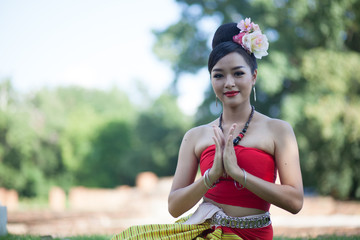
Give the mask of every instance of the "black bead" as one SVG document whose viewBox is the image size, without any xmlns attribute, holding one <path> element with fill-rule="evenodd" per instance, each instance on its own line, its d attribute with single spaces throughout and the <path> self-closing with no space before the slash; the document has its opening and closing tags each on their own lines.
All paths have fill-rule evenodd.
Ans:
<svg viewBox="0 0 360 240">
<path fill-rule="evenodd" d="M 240 141 L 241 140 L 239 136 L 237 136 L 233 141 L 234 146 L 238 144 Z"/>
</svg>

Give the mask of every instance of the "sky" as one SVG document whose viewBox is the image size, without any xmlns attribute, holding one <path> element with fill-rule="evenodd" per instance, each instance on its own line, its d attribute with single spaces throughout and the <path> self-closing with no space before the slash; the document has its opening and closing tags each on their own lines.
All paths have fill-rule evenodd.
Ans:
<svg viewBox="0 0 360 240">
<path fill-rule="evenodd" d="M 152 46 L 155 41 L 152 29 L 162 30 L 180 19 L 181 7 L 173 0 L 35 0 L 0 0 L 0 80 L 10 78 L 15 89 L 21 92 L 35 91 L 44 87 L 51 87 L 75 85 L 87 88 L 108 89 L 115 86 L 125 91 L 134 102 L 141 100 L 140 92 L 136 88 L 138 82 L 147 89 L 151 97 L 155 98 L 165 91 L 174 78 L 170 65 L 157 59 L 152 50 Z M 197 106 L 202 102 L 205 90 L 209 84 L 209 77 L 204 69 L 196 75 L 186 75 L 180 79 L 178 86 L 180 94 L 178 105 L 186 114 L 193 115 L 196 111 Z"/>
</svg>

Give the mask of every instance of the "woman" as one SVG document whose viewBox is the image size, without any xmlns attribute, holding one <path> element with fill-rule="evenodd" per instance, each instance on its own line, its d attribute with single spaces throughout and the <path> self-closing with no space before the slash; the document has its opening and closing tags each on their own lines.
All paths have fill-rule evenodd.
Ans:
<svg viewBox="0 0 360 240">
<path fill-rule="evenodd" d="M 185 134 L 180 148 L 178 162 L 168 202 L 170 215 L 178 217 L 190 209 L 203 198 L 203 202 L 191 217 L 183 218 L 175 224 L 161 225 L 153 225 L 133 227 L 116 236 L 119 239 L 188 239 L 272 239 L 273 233 L 269 212 L 270 203 L 295 214 L 301 210 L 303 202 L 303 190 L 296 139 L 291 126 L 286 122 L 268 117 L 254 110 L 250 103 L 250 96 L 253 88 L 255 97 L 255 85 L 257 77 L 257 64 L 255 59 L 267 55 L 268 42 L 266 36 L 261 33 L 259 26 L 253 23 L 247 18 L 238 24 L 232 23 L 220 26 L 214 36 L 212 45 L 213 49 L 209 57 L 208 67 L 211 78 L 211 83 L 216 96 L 223 103 L 223 112 L 219 118 L 208 124 L 191 129 Z M 199 166 L 202 174 L 201 178 L 195 181 L 196 174 Z M 278 170 L 281 185 L 275 183 Z"/>
</svg>

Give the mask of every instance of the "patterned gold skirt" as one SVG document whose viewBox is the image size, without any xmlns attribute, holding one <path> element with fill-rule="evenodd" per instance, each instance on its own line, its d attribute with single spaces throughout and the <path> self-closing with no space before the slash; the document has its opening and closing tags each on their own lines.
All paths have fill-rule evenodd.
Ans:
<svg viewBox="0 0 360 240">
<path fill-rule="evenodd" d="M 193 240 L 210 239 L 214 240 L 221 239 L 228 239 L 241 240 L 242 238 L 233 233 L 229 232 L 224 232 L 222 228 L 217 228 L 215 229 L 211 227 L 210 223 L 206 222 L 199 224 L 193 224 L 191 225 L 183 224 L 189 217 L 182 218 L 173 224 L 156 224 L 137 226 L 133 226 L 129 228 L 117 235 L 113 236 L 112 240 L 131 240 L 140 239 L 153 240 L 176 240 L 180 239 L 185 240 Z"/>
<path fill-rule="evenodd" d="M 172 224 L 156 224 L 137 226 L 133 226 L 118 234 L 113 237 L 112 240 L 128 240 L 143 239 L 152 240 L 156 239 L 163 240 L 175 240 L 179 239 L 188 240 L 214 239 L 212 240 L 223 239 L 246 240 L 250 239 L 273 240 L 273 231 L 270 218 L 268 213 L 259 215 L 247 216 L 245 221 L 256 219 L 253 223 L 257 223 L 256 227 L 253 226 L 249 228 L 239 228 L 238 224 L 233 225 L 225 221 L 223 225 L 222 221 L 218 222 L 218 217 L 224 219 L 228 219 L 228 216 L 218 207 L 210 203 L 203 202 L 199 206 L 195 213 L 181 219 Z M 261 220 L 267 220 L 264 222 Z"/>
</svg>

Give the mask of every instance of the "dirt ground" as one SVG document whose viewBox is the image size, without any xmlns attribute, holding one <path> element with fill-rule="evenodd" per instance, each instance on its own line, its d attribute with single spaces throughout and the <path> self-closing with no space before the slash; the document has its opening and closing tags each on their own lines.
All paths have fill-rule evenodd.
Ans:
<svg viewBox="0 0 360 240">
<path fill-rule="evenodd" d="M 59 237 L 79 235 L 93 235 L 98 234 L 110 236 L 119 232 L 130 226 L 155 223 L 171 223 L 175 221 L 167 211 L 167 196 L 169 188 L 171 185 L 171 179 L 161 180 L 159 184 L 161 191 L 145 192 L 134 190 L 132 197 L 123 202 L 120 207 L 112 209 L 99 207 L 112 204 L 105 201 L 111 197 L 97 199 L 99 208 L 83 209 L 74 209 L 68 208 L 62 211 L 46 210 L 9 211 L 7 228 L 9 233 L 14 234 L 49 235 L 55 237 Z M 320 235 L 360 235 L 360 202 L 344 202 L 336 201 L 329 197 L 306 197 L 303 208 L 299 214 L 293 215 L 279 208 L 272 206 L 270 210 L 275 236 L 300 237 L 314 237 Z M 193 212 L 195 207 L 188 212 Z"/>
<path fill-rule="evenodd" d="M 50 235 L 54 237 L 60 237 L 80 235 L 107 235 L 111 236 L 125 229 L 128 225 L 148 223 L 152 223 L 151 219 L 143 219 L 141 220 L 129 217 L 120 212 L 72 212 L 70 211 L 59 213 L 43 211 L 29 211 L 25 212 L 14 212 L 9 214 L 8 219 L 8 232 L 12 234 L 18 234 L 41 235 L 41 236 Z M 274 224 L 274 236 L 301 237 L 315 237 L 321 235 L 360 235 L 360 226 L 315 226 L 311 227 L 305 226 L 282 226 Z M 359 205 L 357 211 L 360 209 Z"/>
</svg>

